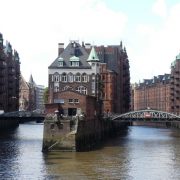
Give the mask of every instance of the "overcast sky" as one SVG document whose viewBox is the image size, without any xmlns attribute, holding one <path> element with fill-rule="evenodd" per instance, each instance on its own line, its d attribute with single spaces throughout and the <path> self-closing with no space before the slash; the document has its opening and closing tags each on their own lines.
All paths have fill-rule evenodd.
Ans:
<svg viewBox="0 0 180 180">
<path fill-rule="evenodd" d="M 166 73 L 170 73 L 170 65 L 175 59 L 176 55 L 180 53 L 180 0 L 0 0 L 0 31 L 3 35 L 5 41 L 9 41 L 14 49 L 18 50 L 20 57 L 22 74 L 27 81 L 32 73 L 35 83 L 47 86 L 48 82 L 48 66 L 56 59 L 58 52 L 58 43 L 63 42 L 67 45 L 69 41 L 74 39 L 97 45 L 119 45 L 121 40 L 127 49 L 130 65 L 131 83 L 142 81 L 144 78 L 151 78 L 154 76 Z"/>
</svg>

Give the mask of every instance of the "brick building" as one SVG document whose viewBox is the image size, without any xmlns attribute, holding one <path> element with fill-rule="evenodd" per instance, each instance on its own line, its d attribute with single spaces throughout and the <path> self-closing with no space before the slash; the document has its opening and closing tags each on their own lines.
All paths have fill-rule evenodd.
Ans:
<svg viewBox="0 0 180 180">
<path fill-rule="evenodd" d="M 100 80 L 100 73 L 99 75 L 100 68 L 100 64 L 99 59 L 93 46 L 91 50 L 89 55 L 84 48 L 76 41 L 71 41 L 64 50 L 64 44 L 59 44 L 58 54 L 58 58 L 56 58 L 54 62 L 49 66 L 49 102 L 51 105 L 56 104 L 63 104 L 67 101 L 68 102 L 72 100 L 75 105 L 77 100 L 80 105 L 82 103 L 79 98 L 79 94 L 88 96 L 92 96 L 96 97 L 98 102 L 100 96 L 100 92 L 98 88 Z M 65 106 L 63 112 L 63 113 L 67 115 L 76 115 L 78 108 L 72 109 L 70 106 L 67 110 Z M 70 98 L 68 95 L 64 96 L 71 99 L 65 99 L 61 98 L 62 92 L 66 92 L 68 94 L 69 91 L 74 91 Z M 83 111 L 83 108 L 80 110 Z"/>
<path fill-rule="evenodd" d="M 171 100 L 171 112 L 175 113 L 176 114 L 180 114 L 180 55 L 179 53 L 176 57 L 175 61 L 171 64 L 171 90 L 170 94 Z"/>
<path fill-rule="evenodd" d="M 44 93 L 44 86 L 40 85 L 36 85 L 31 74 L 29 81 L 30 82 L 26 82 L 26 81 L 21 74 L 20 78 L 20 82 L 19 97 L 19 110 L 24 110 L 31 111 L 36 110 L 40 111 L 44 111 L 44 101 L 43 97 Z"/>
<path fill-rule="evenodd" d="M 106 47 L 104 46 L 97 46 L 96 49 L 99 58 L 101 63 L 106 63 L 110 74 L 107 76 L 105 82 L 109 83 L 110 77 L 111 75 L 111 78 L 113 73 L 115 77 L 112 78 L 112 81 L 114 81 L 114 85 L 107 85 L 108 88 L 108 86 L 112 86 L 112 90 L 114 87 L 113 94 L 110 90 L 110 88 L 105 91 L 105 102 L 107 102 L 107 97 L 112 97 L 111 102 L 113 103 L 112 106 L 113 107 L 112 112 L 119 113 L 124 113 L 129 111 L 130 107 L 130 81 L 129 62 L 125 46 L 124 48 L 121 41 L 120 45 L 110 45 Z"/>
<path fill-rule="evenodd" d="M 59 42 L 58 56 L 55 60 L 49 67 L 49 104 L 54 105 L 52 104 L 64 104 L 65 100 L 60 98 L 61 96 L 56 94 L 61 94 L 64 92 L 72 91 L 77 93 L 72 93 L 74 96 L 70 99 L 77 99 L 76 97 L 80 93 L 89 96 L 93 96 L 97 99 L 97 103 L 101 99 L 103 103 L 103 111 L 116 112 L 124 112 L 129 110 L 130 94 L 130 90 L 129 83 L 130 79 L 129 74 L 129 63 L 125 48 L 122 47 L 122 43 L 118 46 L 107 46 L 109 47 L 99 46 L 93 47 L 89 44 L 84 44 L 80 45 L 78 41 L 71 41 L 64 50 L 64 44 Z M 66 109 L 64 113 L 69 115 L 71 114 L 70 110 Z M 73 109 L 74 115 L 77 111 L 76 107 L 74 111 Z M 50 109 L 50 105 L 46 105 L 49 107 Z"/>
<path fill-rule="evenodd" d="M 0 110 L 4 110 L 2 111 L 7 112 L 17 111 L 19 108 L 19 83 L 20 69 L 20 65 L 19 56 L 16 50 L 13 51 L 11 45 L 8 41 L 4 47 L 3 40 L 3 36 L 0 32 Z"/>
<path fill-rule="evenodd" d="M 163 74 L 165 75 L 160 75 L 151 79 L 145 79 L 143 83 L 136 84 L 136 85 L 132 90 L 132 95 L 134 95 L 134 101 L 131 102 L 135 103 L 131 106 L 134 106 L 134 110 L 138 110 L 145 109 L 149 108 L 157 110 L 169 112 L 171 111 L 170 106 L 170 74 Z"/>
</svg>

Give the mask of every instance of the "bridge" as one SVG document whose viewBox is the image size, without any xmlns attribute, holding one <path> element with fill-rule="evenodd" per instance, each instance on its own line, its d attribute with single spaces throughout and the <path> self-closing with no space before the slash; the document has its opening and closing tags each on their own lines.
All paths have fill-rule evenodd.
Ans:
<svg viewBox="0 0 180 180">
<path fill-rule="evenodd" d="M 126 113 L 118 115 L 119 114 L 115 114 L 111 116 L 110 115 L 111 120 L 115 120 L 128 121 L 132 122 L 135 121 L 159 121 L 157 122 L 162 121 L 166 122 L 169 121 L 180 121 L 180 116 L 170 113 L 156 110 L 148 109 L 144 109 L 146 110 L 133 111 Z"/>
<path fill-rule="evenodd" d="M 22 123 L 30 121 L 42 122 L 44 119 L 45 115 L 39 112 L 35 111 L 13 111 L 15 112 L 10 112 L 4 113 L 0 115 L 0 120 L 2 120 L 6 121 L 10 120 L 19 121 L 17 122 Z"/>
</svg>

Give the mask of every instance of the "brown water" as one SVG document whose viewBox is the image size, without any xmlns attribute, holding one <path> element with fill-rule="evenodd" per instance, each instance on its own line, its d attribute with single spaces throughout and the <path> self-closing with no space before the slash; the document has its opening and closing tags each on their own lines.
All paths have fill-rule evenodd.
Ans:
<svg viewBox="0 0 180 180">
<path fill-rule="evenodd" d="M 8 133 L 0 133 L 0 179 L 79 179 L 111 179 L 134 180 L 178 180 L 180 179 L 180 130 L 140 127 L 130 127 L 128 131 L 124 136 L 109 140 L 103 147 L 97 150 L 88 152 L 53 152 L 46 154 L 41 153 L 42 141 L 42 133 L 43 125 L 31 123 L 20 125 L 17 129 Z"/>
</svg>

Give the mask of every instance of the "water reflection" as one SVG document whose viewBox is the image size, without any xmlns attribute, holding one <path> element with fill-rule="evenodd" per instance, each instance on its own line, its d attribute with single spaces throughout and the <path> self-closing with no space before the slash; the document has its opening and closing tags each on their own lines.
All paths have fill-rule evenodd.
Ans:
<svg viewBox="0 0 180 180">
<path fill-rule="evenodd" d="M 120 179 L 131 180 L 136 179 L 140 180 L 149 179 L 149 180 L 170 179 L 177 180 L 180 176 L 180 131 L 170 129 L 138 127 L 130 127 L 127 133 L 120 137 L 109 140 L 105 145 L 105 146 L 97 150 L 88 152 L 53 152 L 46 154 L 41 153 L 42 143 L 42 134 L 43 126 L 37 124 L 31 123 L 20 125 L 17 129 L 6 134 L 0 133 L 0 179 L 79 179 Z"/>
</svg>

